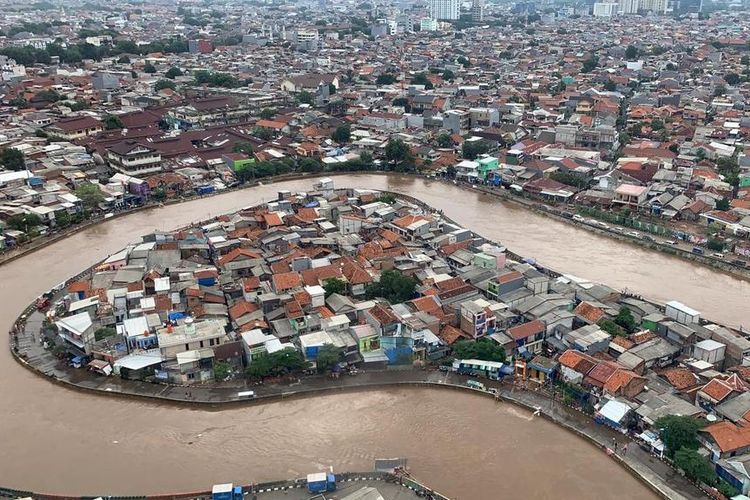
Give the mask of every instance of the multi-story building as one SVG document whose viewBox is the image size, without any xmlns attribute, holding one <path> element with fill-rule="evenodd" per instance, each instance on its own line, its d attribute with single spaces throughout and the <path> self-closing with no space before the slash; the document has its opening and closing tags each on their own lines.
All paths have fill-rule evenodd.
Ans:
<svg viewBox="0 0 750 500">
<path fill-rule="evenodd" d="M 65 140 L 71 141 L 101 132 L 104 128 L 102 122 L 90 116 L 77 116 L 75 117 L 62 119 L 53 125 L 49 127 L 48 132 Z"/>
<path fill-rule="evenodd" d="M 177 107 L 169 111 L 166 118 L 169 123 L 183 129 L 237 123 L 245 121 L 251 116 L 254 105 L 243 99 L 238 99 L 232 96 L 224 96 L 219 95 L 195 100 L 181 106 Z"/>
<path fill-rule="evenodd" d="M 457 20 L 460 16 L 460 0 L 430 0 L 430 7 L 431 17 L 438 20 Z"/>
<path fill-rule="evenodd" d="M 126 140 L 108 147 L 107 152 L 107 159 L 111 167 L 122 173 L 136 176 L 154 173 L 162 170 L 162 162 L 161 153 L 153 148 L 132 140 Z"/>
<path fill-rule="evenodd" d="M 619 7 L 618 3 L 595 3 L 593 9 L 593 17 L 612 17 L 616 15 Z"/>
<path fill-rule="evenodd" d="M 484 0 L 473 0 L 472 4 L 471 13 L 473 23 L 478 23 L 483 22 L 484 18 Z"/>
</svg>

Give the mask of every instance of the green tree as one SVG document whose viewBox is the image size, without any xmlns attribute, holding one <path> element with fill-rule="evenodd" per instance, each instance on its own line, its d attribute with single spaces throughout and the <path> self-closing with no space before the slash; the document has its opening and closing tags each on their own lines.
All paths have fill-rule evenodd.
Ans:
<svg viewBox="0 0 750 500">
<path fill-rule="evenodd" d="M 408 145 L 402 139 L 390 139 L 386 145 L 385 151 L 386 159 L 398 170 L 400 166 L 410 163 L 412 160 L 411 152 Z"/>
<path fill-rule="evenodd" d="M 550 175 L 550 179 L 554 180 L 561 183 L 580 189 L 584 189 L 588 187 L 589 183 L 588 179 L 579 175 L 563 172 L 552 172 Z"/>
<path fill-rule="evenodd" d="M 730 85 L 736 85 L 741 82 L 740 81 L 740 77 L 737 73 L 731 72 L 724 75 L 724 80 Z"/>
<path fill-rule="evenodd" d="M 405 108 L 409 106 L 409 102 L 408 98 L 404 97 L 395 97 L 392 102 L 393 106 L 397 106 Z"/>
<path fill-rule="evenodd" d="M 471 63 L 469 59 L 462 55 L 457 58 L 457 62 L 460 64 L 465 68 L 471 67 Z"/>
<path fill-rule="evenodd" d="M 104 201 L 104 196 L 98 186 L 89 182 L 80 184 L 78 188 L 75 189 L 74 193 L 82 202 L 84 207 L 89 210 L 96 209 L 100 203 Z"/>
<path fill-rule="evenodd" d="M 302 90 L 297 96 L 297 101 L 301 104 L 307 104 L 311 105 L 314 104 L 315 99 L 312 93 Z"/>
<path fill-rule="evenodd" d="M 655 423 L 655 427 L 660 430 L 660 437 L 666 448 L 666 452 L 669 457 L 674 457 L 678 450 L 683 448 L 693 450 L 698 449 L 699 443 L 697 436 L 697 431 L 705 426 L 705 421 L 688 416 L 681 416 L 669 415 L 658 419 Z"/>
<path fill-rule="evenodd" d="M 505 362 L 506 358 L 505 349 L 500 345 L 489 339 L 484 338 L 476 341 L 470 340 L 461 340 L 455 343 L 452 348 L 453 356 L 458 359 L 477 359 L 487 361 Z"/>
<path fill-rule="evenodd" d="M 267 120 L 268 120 L 272 119 L 275 115 L 275 111 L 273 109 L 269 108 L 264 108 L 260 113 L 260 118 Z"/>
<path fill-rule="evenodd" d="M 351 127 L 347 123 L 336 128 L 332 135 L 332 139 L 338 143 L 346 143 L 350 141 L 351 137 Z"/>
<path fill-rule="evenodd" d="M 343 351 L 339 348 L 331 344 L 325 344 L 319 348 L 316 359 L 316 365 L 319 373 L 324 373 L 333 369 L 339 363 L 343 360 Z"/>
<path fill-rule="evenodd" d="M 7 226 L 12 229 L 28 233 L 34 228 L 43 224 L 41 219 L 38 215 L 31 213 L 21 214 L 12 216 L 7 219 Z"/>
<path fill-rule="evenodd" d="M 418 73 L 412 78 L 411 83 L 415 85 L 422 85 L 428 90 L 433 88 L 433 85 L 424 73 Z"/>
<path fill-rule="evenodd" d="M 602 319 L 598 322 L 598 326 L 603 330 L 613 336 L 624 336 L 626 333 L 624 329 L 612 320 L 604 318 L 606 319 Z"/>
<path fill-rule="evenodd" d="M 329 297 L 331 295 L 335 293 L 341 295 L 346 293 L 347 287 L 346 282 L 337 278 L 331 278 L 326 280 L 323 286 L 325 293 L 325 297 Z"/>
<path fill-rule="evenodd" d="M 722 84 L 718 84 L 715 88 L 713 93 L 714 97 L 718 97 L 722 96 L 726 94 L 727 90 L 726 86 Z"/>
<path fill-rule="evenodd" d="M 618 325 L 622 327 L 625 331 L 629 333 L 633 333 L 637 329 L 637 325 L 635 319 L 632 314 L 631 310 L 626 306 L 622 306 L 619 311 L 614 321 Z"/>
<path fill-rule="evenodd" d="M 299 162 L 298 167 L 299 171 L 309 173 L 315 173 L 323 171 L 323 166 L 321 162 L 316 159 L 312 158 L 302 158 Z"/>
<path fill-rule="evenodd" d="M 414 296 L 417 283 L 415 279 L 405 276 L 396 270 L 386 270 L 381 273 L 379 281 L 369 284 L 366 288 L 366 294 L 369 299 L 381 297 L 386 299 L 391 303 L 401 303 L 413 298 Z"/>
<path fill-rule="evenodd" d="M 388 85 L 392 84 L 396 82 L 396 78 L 393 74 L 385 73 L 380 75 L 379 75 L 376 80 L 376 84 L 379 85 Z"/>
<path fill-rule="evenodd" d="M 62 96 L 57 92 L 53 90 L 43 90 L 35 94 L 35 98 L 38 100 L 44 101 L 52 103 L 52 102 L 56 102 L 62 99 Z"/>
<path fill-rule="evenodd" d="M 154 88 L 155 91 L 158 92 L 164 89 L 169 89 L 174 90 L 176 89 L 176 85 L 173 81 L 165 79 L 160 79 L 155 83 Z"/>
<path fill-rule="evenodd" d="M 442 78 L 447 81 L 452 81 L 455 79 L 455 75 L 453 71 L 447 69 L 442 73 Z"/>
<path fill-rule="evenodd" d="M 586 73 L 592 72 L 598 66 L 599 62 L 599 58 L 596 56 L 591 56 L 590 58 L 584 61 L 582 67 L 581 72 Z"/>
<path fill-rule="evenodd" d="M 707 248 L 713 251 L 720 252 L 724 250 L 725 246 L 724 242 L 720 239 L 714 237 L 708 239 L 706 243 L 706 248 Z"/>
<path fill-rule="evenodd" d="M 274 137 L 274 133 L 272 129 L 261 127 L 255 127 L 253 130 L 252 135 L 262 140 L 266 141 L 270 140 Z"/>
<path fill-rule="evenodd" d="M 55 213 L 55 224 L 57 227 L 64 228 L 69 227 L 72 223 L 72 217 L 66 210 L 62 210 Z"/>
<path fill-rule="evenodd" d="M 156 67 L 154 66 L 149 62 L 147 62 L 144 67 L 143 71 L 148 74 L 155 74 L 157 71 Z"/>
<path fill-rule="evenodd" d="M 9 105 L 17 108 L 21 108 L 25 107 L 28 103 L 23 97 L 19 96 L 9 100 Z"/>
<path fill-rule="evenodd" d="M 131 62 L 130 58 L 126 55 L 122 55 L 117 59 L 117 63 L 122 64 L 130 64 Z"/>
<path fill-rule="evenodd" d="M 72 111 L 80 111 L 88 108 L 90 104 L 86 101 L 82 100 L 76 100 L 71 104 L 69 106 Z"/>
<path fill-rule="evenodd" d="M 337 87 L 332 83 L 331 83 L 328 85 L 329 95 L 333 95 L 336 94 L 337 90 Z"/>
<path fill-rule="evenodd" d="M 214 378 L 219 381 L 223 381 L 229 377 L 231 368 L 228 362 L 219 361 L 214 363 L 213 369 L 214 371 Z"/>
<path fill-rule="evenodd" d="M 116 329 L 109 327 L 101 327 L 94 331 L 95 340 L 98 341 L 102 340 L 106 338 L 111 337 L 116 335 Z"/>
<path fill-rule="evenodd" d="M 114 115 L 106 115 L 103 121 L 106 130 L 120 129 L 124 128 L 124 124 L 118 116 Z"/>
<path fill-rule="evenodd" d="M 151 199 L 155 201 L 160 202 L 164 201 L 167 197 L 167 193 L 163 187 L 157 187 L 150 193 Z"/>
<path fill-rule="evenodd" d="M 638 48 L 633 45 L 629 45 L 626 49 L 625 55 L 626 59 L 631 61 L 636 59 L 638 57 L 639 53 L 639 52 Z"/>
<path fill-rule="evenodd" d="M 17 149 L 8 147 L 10 148 L 4 148 L 0 153 L 0 164 L 7 170 L 19 171 L 25 169 L 25 158 L 23 153 Z"/>
<path fill-rule="evenodd" d="M 293 348 L 286 348 L 271 354 L 265 353 L 254 355 L 246 371 L 247 375 L 253 378 L 261 378 L 271 376 L 275 376 L 302 371 L 309 366 L 300 352 Z"/>
<path fill-rule="evenodd" d="M 730 202 L 728 198 L 724 197 L 716 201 L 716 209 L 719 210 L 724 211 L 728 211 L 730 208 Z"/>
<path fill-rule="evenodd" d="M 183 75 L 182 71 L 177 67 L 173 66 L 166 71 L 164 76 L 169 79 L 173 79 L 175 78 Z"/>
<path fill-rule="evenodd" d="M 479 140 L 477 141 L 464 141 L 462 148 L 462 156 L 467 159 L 472 160 L 476 159 L 479 155 L 484 154 L 488 152 L 489 148 L 488 144 L 485 141 Z"/>
<path fill-rule="evenodd" d="M 235 153 L 241 153 L 250 154 L 254 152 L 253 144 L 249 142 L 243 141 L 239 141 L 233 145 L 232 150 Z"/>
<path fill-rule="evenodd" d="M 690 479 L 711 485 L 715 485 L 718 481 L 718 477 L 711 463 L 694 449 L 683 447 L 674 453 L 674 462 L 675 466 L 684 471 L 686 476 Z"/>
<path fill-rule="evenodd" d="M 438 147 L 443 148 L 449 148 L 453 147 L 453 140 L 450 134 L 442 133 L 436 137 L 435 142 Z"/>
</svg>

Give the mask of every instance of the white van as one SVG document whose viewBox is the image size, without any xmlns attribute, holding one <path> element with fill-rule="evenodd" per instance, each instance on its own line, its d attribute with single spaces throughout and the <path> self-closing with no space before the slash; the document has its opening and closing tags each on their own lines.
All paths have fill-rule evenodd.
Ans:
<svg viewBox="0 0 750 500">
<path fill-rule="evenodd" d="M 254 399 L 256 396 L 254 391 L 241 391 L 243 392 L 238 392 L 237 395 L 238 399 Z"/>
</svg>

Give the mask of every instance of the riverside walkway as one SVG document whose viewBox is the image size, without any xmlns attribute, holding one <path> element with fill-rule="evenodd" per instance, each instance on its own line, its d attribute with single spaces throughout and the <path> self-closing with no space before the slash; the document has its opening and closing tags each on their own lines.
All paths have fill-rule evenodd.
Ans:
<svg viewBox="0 0 750 500">
<path fill-rule="evenodd" d="M 24 320 L 12 342 L 15 357 L 28 368 L 46 376 L 68 388 L 107 394 L 151 399 L 176 404 L 199 405 L 217 409 L 226 405 L 257 404 L 324 392 L 355 391 L 403 386 L 419 386 L 474 391 L 478 396 L 495 397 L 499 404 L 514 403 L 539 414 L 536 418 L 547 418 L 588 440 L 601 449 L 592 451 L 592 459 L 604 458 L 618 461 L 662 496 L 671 499 L 705 499 L 705 493 L 667 464 L 645 452 L 634 442 L 630 442 L 626 456 L 607 457 L 603 449 L 612 445 L 614 438 L 620 445 L 630 441 L 626 436 L 605 426 L 596 424 L 591 417 L 564 405 L 544 392 L 528 390 L 512 384 L 483 380 L 488 389 L 497 389 L 497 396 L 485 391 L 470 389 L 465 385 L 468 377 L 449 372 L 425 369 L 411 369 L 362 372 L 354 376 L 345 374 L 335 379 L 320 375 L 269 382 L 258 385 L 244 380 L 201 386 L 173 386 L 101 376 L 83 369 L 75 369 L 68 366 L 41 345 L 39 338 L 44 314 L 33 310 Z M 238 398 L 238 392 L 253 390 L 257 396 L 250 400 Z"/>
</svg>

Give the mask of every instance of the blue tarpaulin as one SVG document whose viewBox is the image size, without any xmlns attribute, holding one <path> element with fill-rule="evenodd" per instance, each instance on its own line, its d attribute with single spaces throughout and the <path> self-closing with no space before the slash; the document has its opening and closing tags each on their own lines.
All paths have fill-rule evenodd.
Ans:
<svg viewBox="0 0 750 500">
<path fill-rule="evenodd" d="M 186 316 L 185 313 L 181 312 L 170 312 L 168 315 L 168 319 L 171 321 L 175 321 L 183 318 Z"/>
</svg>

